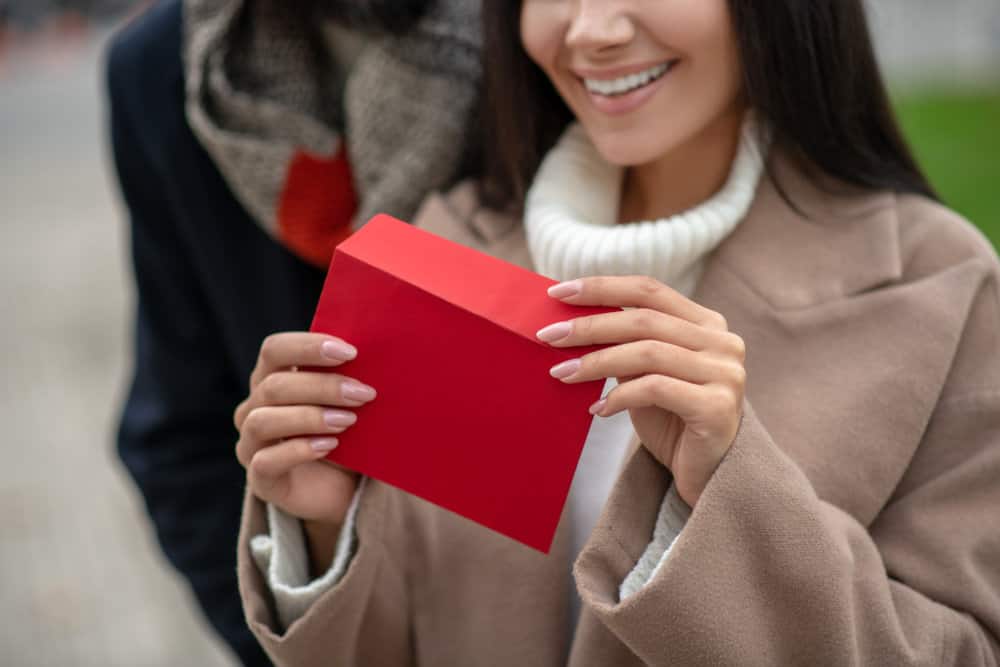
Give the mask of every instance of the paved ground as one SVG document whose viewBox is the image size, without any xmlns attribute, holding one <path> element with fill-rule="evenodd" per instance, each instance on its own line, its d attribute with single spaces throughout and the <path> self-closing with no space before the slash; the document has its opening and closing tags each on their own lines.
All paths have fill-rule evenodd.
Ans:
<svg viewBox="0 0 1000 667">
<path fill-rule="evenodd" d="M 99 47 L 94 45 L 81 55 L 47 56 L 44 61 L 21 62 L 0 79 L 0 386 L 0 423 L 7 429 L 0 470 L 0 664 L 14 666 L 209 666 L 234 664 L 227 651 L 214 640 L 193 610 L 189 595 L 156 550 L 136 494 L 111 452 L 111 433 L 126 374 L 127 345 L 128 279 L 122 220 L 103 154 L 103 111 L 97 95 Z"/>
</svg>

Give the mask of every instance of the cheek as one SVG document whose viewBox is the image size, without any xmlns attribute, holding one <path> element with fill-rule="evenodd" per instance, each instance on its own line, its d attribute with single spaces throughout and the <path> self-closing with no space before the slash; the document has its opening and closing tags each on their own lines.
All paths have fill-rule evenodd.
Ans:
<svg viewBox="0 0 1000 667">
<path fill-rule="evenodd" d="M 688 16 L 684 24 L 687 29 L 683 37 L 684 47 L 692 65 L 689 73 L 702 90 L 705 97 L 727 107 L 738 95 L 741 82 L 741 68 L 735 32 L 732 27 L 728 4 L 725 0 L 701 0 L 687 3 Z"/>
<path fill-rule="evenodd" d="M 557 60 L 562 39 L 568 26 L 568 18 L 564 7 L 566 3 L 547 0 L 524 0 L 520 17 L 520 33 L 522 46 L 530 58 L 551 77 Z"/>
<path fill-rule="evenodd" d="M 737 47 L 726 0 L 649 0 L 636 15 L 644 37 L 648 39 L 653 51 L 680 57 L 683 62 L 650 104 L 627 118 L 609 120 L 589 115 L 588 132 L 605 159 L 623 166 L 633 166 L 653 162 L 703 134 L 705 130 L 730 117 L 739 100 L 742 76 Z"/>
</svg>

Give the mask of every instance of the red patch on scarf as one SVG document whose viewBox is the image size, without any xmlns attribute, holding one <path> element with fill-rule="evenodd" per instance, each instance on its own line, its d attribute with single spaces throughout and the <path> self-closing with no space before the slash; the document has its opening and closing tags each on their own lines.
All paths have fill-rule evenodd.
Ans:
<svg viewBox="0 0 1000 667">
<path fill-rule="evenodd" d="M 332 158 L 319 157 L 302 151 L 297 152 L 291 161 L 277 211 L 278 232 L 281 242 L 300 258 L 322 269 L 328 268 L 335 246 L 352 234 L 350 224 L 357 209 L 358 200 L 345 150 L 341 148 Z"/>
</svg>

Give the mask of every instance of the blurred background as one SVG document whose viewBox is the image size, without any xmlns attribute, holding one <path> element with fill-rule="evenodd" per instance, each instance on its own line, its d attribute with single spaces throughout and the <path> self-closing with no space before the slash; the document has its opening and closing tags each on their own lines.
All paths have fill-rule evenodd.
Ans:
<svg viewBox="0 0 1000 667">
<path fill-rule="evenodd" d="M 131 287 L 126 221 L 110 167 L 102 74 L 104 48 L 116 25 L 145 3 L 123 0 L 0 0 L 0 304 L 5 304 L 0 333 L 0 422 L 11 428 L 0 474 L 0 665 L 232 665 L 233 657 L 202 622 L 186 589 L 157 551 L 137 494 L 113 453 L 113 433 L 129 370 Z M 905 129 L 924 167 L 946 202 L 972 220 L 1000 247 L 1000 3 L 996 0 L 871 0 L 869 4 L 881 59 Z"/>
</svg>

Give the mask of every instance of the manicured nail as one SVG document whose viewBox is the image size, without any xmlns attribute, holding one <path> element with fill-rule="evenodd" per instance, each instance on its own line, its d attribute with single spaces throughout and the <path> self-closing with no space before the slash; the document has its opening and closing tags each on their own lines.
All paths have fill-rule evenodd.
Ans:
<svg viewBox="0 0 1000 667">
<path fill-rule="evenodd" d="M 350 400 L 365 402 L 375 399 L 376 394 L 375 389 L 354 380 L 348 380 L 342 384 L 341 389 L 343 397 Z"/>
<path fill-rule="evenodd" d="M 593 415 L 597 415 L 602 412 L 604 408 L 607 404 L 607 399 L 602 398 L 591 405 L 589 409 L 589 413 Z"/>
<path fill-rule="evenodd" d="M 325 453 L 330 451 L 337 447 L 340 441 L 336 438 L 318 438 L 310 440 L 310 445 L 313 450 L 318 453 Z"/>
<path fill-rule="evenodd" d="M 581 280 L 573 280 L 551 286 L 547 291 L 549 296 L 555 298 L 562 299 L 570 297 L 580 293 L 583 285 Z"/>
<path fill-rule="evenodd" d="M 552 324 L 543 328 L 536 333 L 537 338 L 545 342 L 555 342 L 568 336 L 572 330 L 572 322 L 565 321 Z"/>
<path fill-rule="evenodd" d="M 346 361 L 353 360 L 357 355 L 357 350 L 354 346 L 342 341 L 329 340 L 323 342 L 321 346 L 321 354 L 326 358 L 337 361 Z"/>
<path fill-rule="evenodd" d="M 323 414 L 324 422 L 331 427 L 345 427 L 353 425 L 357 421 L 357 416 L 354 412 L 335 410 L 326 410 Z"/>
<path fill-rule="evenodd" d="M 551 368 L 550 371 L 551 376 L 558 379 L 564 379 L 574 374 L 580 369 L 581 363 L 580 359 L 572 359 L 561 363 Z"/>
</svg>

